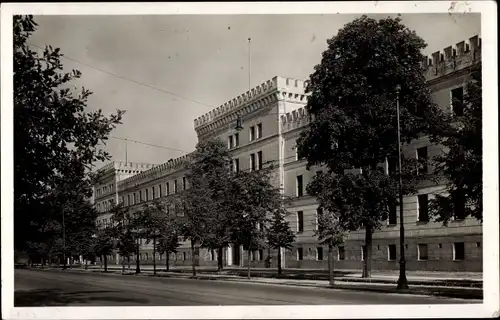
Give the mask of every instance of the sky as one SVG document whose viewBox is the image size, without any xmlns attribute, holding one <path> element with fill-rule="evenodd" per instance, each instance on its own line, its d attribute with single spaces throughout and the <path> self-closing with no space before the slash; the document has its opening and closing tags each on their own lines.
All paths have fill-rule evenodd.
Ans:
<svg viewBox="0 0 500 320">
<path fill-rule="evenodd" d="M 123 121 L 112 133 L 104 148 L 111 154 L 113 160 L 124 161 L 126 152 L 128 161 L 159 164 L 193 151 L 197 141 L 193 120 L 248 90 L 248 38 L 251 37 L 251 85 L 255 86 L 275 76 L 308 79 L 315 65 L 320 62 L 322 52 L 327 48 L 326 40 L 334 36 L 340 28 L 361 15 L 337 14 L 318 15 L 167 15 L 145 16 L 34 16 L 39 28 L 28 42 L 41 47 L 47 45 L 58 47 L 67 58 L 62 60 L 65 70 L 77 69 L 82 72 L 82 78 L 75 82 L 75 86 L 83 86 L 93 92 L 87 104 L 90 110 L 102 109 L 107 116 L 118 109 L 126 110 Z M 439 14 L 402 14 L 403 23 L 426 41 L 428 45 L 424 53 L 429 54 L 481 33 L 480 14 Z M 164 147 L 162 148 L 120 140 L 115 138 L 123 138 Z M 377 19 L 388 15 L 368 15 Z"/>
</svg>

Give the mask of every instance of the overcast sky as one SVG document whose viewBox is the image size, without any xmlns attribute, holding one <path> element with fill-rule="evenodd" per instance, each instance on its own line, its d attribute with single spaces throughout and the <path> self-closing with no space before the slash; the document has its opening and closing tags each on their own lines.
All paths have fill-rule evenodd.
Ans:
<svg viewBox="0 0 500 320">
<path fill-rule="evenodd" d="M 326 40 L 336 34 L 338 29 L 360 15 L 337 14 L 333 15 L 209 15 L 119 16 L 35 16 L 39 28 L 30 41 L 34 45 L 43 46 L 47 44 L 60 48 L 67 57 L 85 64 L 63 59 L 65 70 L 78 69 L 83 73 L 80 84 L 94 92 L 89 101 L 89 109 L 102 109 L 106 115 L 118 109 L 127 110 L 122 123 L 111 135 L 187 151 L 193 151 L 197 140 L 193 123 L 194 119 L 229 100 L 246 91 L 248 87 L 248 37 L 252 37 L 252 87 L 276 76 L 307 79 L 326 48 Z M 409 14 L 401 16 L 405 25 L 417 32 L 428 44 L 427 55 L 480 33 L 480 14 L 437 14 Z M 173 157 L 182 156 L 182 152 L 128 142 L 128 160 L 137 162 L 162 163 Z M 106 147 L 115 160 L 125 160 L 125 142 L 110 138 Z M 159 88 L 201 103 L 182 99 L 97 70 L 83 64 L 98 68 L 144 84 Z M 373 16 L 380 19 L 386 16 Z"/>
</svg>

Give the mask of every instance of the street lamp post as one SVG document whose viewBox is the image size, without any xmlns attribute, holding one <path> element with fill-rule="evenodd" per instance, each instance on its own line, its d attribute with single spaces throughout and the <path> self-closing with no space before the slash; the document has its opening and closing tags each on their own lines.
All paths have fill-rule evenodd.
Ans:
<svg viewBox="0 0 500 320">
<path fill-rule="evenodd" d="M 406 264 L 405 257 L 405 244 L 404 221 L 403 198 L 402 171 L 402 157 L 401 148 L 400 125 L 400 115 L 399 98 L 400 88 L 399 84 L 396 88 L 397 121 L 398 145 L 398 155 L 399 177 L 399 196 L 400 218 L 400 270 L 399 278 L 397 284 L 397 289 L 408 289 L 408 281 L 407 283 L 405 264 Z"/>
</svg>

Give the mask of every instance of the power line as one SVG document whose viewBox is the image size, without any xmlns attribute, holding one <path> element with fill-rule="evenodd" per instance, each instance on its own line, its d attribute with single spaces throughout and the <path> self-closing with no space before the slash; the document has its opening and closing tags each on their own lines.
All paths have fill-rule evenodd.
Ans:
<svg viewBox="0 0 500 320">
<path fill-rule="evenodd" d="M 169 147 L 160 145 L 157 145 L 140 141 L 119 137 L 113 136 L 108 137 L 110 138 L 124 141 L 131 142 L 141 144 L 154 147 L 177 151 L 185 153 L 190 153 L 190 152 L 183 150 Z"/>
<path fill-rule="evenodd" d="M 216 106 L 210 105 L 190 98 L 179 95 L 170 91 L 153 86 L 140 81 L 125 77 L 120 75 L 100 68 L 67 56 L 65 55 L 60 55 L 66 59 L 80 64 L 96 70 L 101 72 L 136 84 L 142 86 L 161 92 L 180 98 L 184 100 L 192 102 L 208 107 L 212 108 L 217 108 Z M 44 49 L 39 46 L 32 44 L 28 45 L 39 49 L 43 51 Z"/>
</svg>

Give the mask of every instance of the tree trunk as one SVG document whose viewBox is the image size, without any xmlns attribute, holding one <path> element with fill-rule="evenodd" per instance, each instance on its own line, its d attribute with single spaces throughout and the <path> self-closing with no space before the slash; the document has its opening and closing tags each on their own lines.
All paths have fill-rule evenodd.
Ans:
<svg viewBox="0 0 500 320">
<path fill-rule="evenodd" d="M 88 259 L 85 259 L 85 270 L 88 270 Z"/>
<path fill-rule="evenodd" d="M 126 257 L 122 256 L 122 273 L 125 273 L 125 258 Z"/>
<path fill-rule="evenodd" d="M 166 271 L 169 272 L 169 252 L 164 253 L 166 254 Z"/>
<path fill-rule="evenodd" d="M 153 237 L 153 274 L 156 275 L 156 239 L 157 238 Z"/>
<path fill-rule="evenodd" d="M 107 254 L 105 254 L 104 257 L 104 272 L 108 272 L 107 267 Z"/>
<path fill-rule="evenodd" d="M 219 272 L 223 270 L 223 247 L 219 247 L 217 253 L 218 269 Z"/>
<path fill-rule="evenodd" d="M 277 261 L 278 271 L 278 275 L 282 275 L 282 271 L 281 258 L 281 247 L 278 247 Z"/>
<path fill-rule="evenodd" d="M 332 286 L 334 285 L 334 262 L 333 249 L 333 245 L 330 243 L 328 247 L 328 262 L 329 280 L 329 285 Z"/>
<path fill-rule="evenodd" d="M 129 271 L 130 269 L 130 255 L 127 256 L 128 266 Z"/>
<path fill-rule="evenodd" d="M 191 245 L 192 261 L 192 273 L 193 277 L 196 276 L 195 258 L 195 248 L 193 240 L 191 238 Z"/>
<path fill-rule="evenodd" d="M 251 277 L 251 265 L 250 267 L 251 251 L 249 250 L 247 250 L 247 278 L 250 279 Z"/>
<path fill-rule="evenodd" d="M 139 250 L 139 240 L 137 240 L 136 245 L 136 274 L 140 273 L 141 272 L 140 268 L 139 253 L 140 253 Z"/>
<path fill-rule="evenodd" d="M 372 247 L 372 231 L 371 227 L 367 226 L 365 228 L 365 248 L 363 266 L 363 270 L 362 277 L 365 278 L 371 278 L 371 269 Z"/>
</svg>

